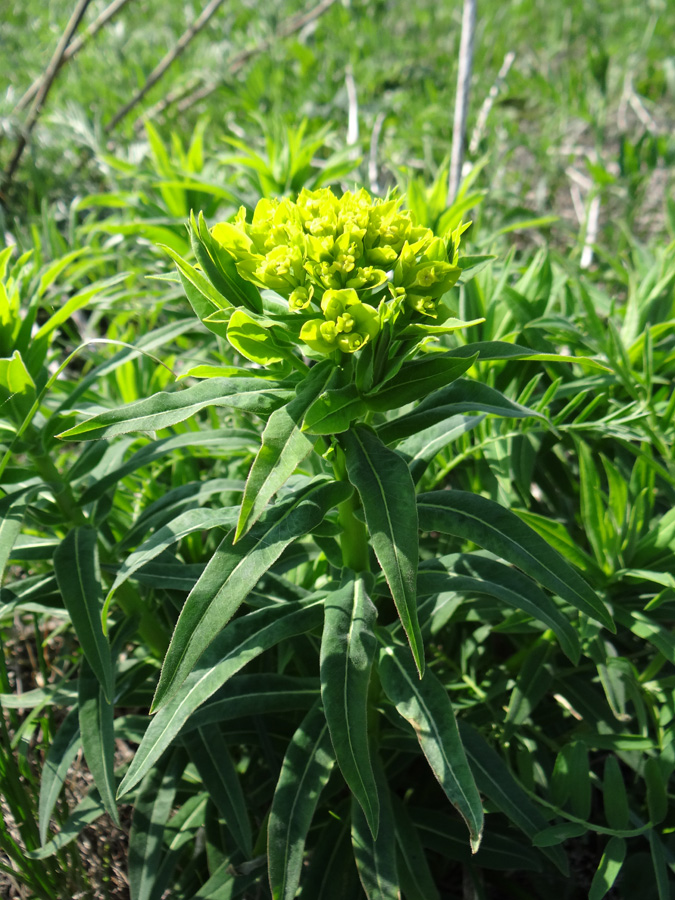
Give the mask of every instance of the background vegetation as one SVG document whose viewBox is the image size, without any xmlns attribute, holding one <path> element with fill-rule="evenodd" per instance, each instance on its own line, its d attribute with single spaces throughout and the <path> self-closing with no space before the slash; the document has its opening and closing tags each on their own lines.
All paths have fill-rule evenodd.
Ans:
<svg viewBox="0 0 675 900">
<path fill-rule="evenodd" d="M 13 177 L 3 179 L 0 227 L 8 249 L 0 258 L 0 562 L 5 566 L 1 592 L 0 891 L 6 897 L 271 897 L 264 868 L 266 817 L 289 740 L 317 695 L 319 628 L 268 648 L 213 701 L 233 706 L 225 728 L 205 718 L 123 799 L 113 824 L 114 793 L 148 724 L 147 713 L 177 612 L 222 535 L 260 442 L 258 419 L 212 407 L 152 435 L 134 434 L 71 445 L 54 437 L 94 413 L 150 396 L 197 366 L 241 365 L 228 344 L 194 318 L 165 249 L 192 259 L 185 223 L 193 209 L 215 224 L 264 196 L 295 196 L 303 186 L 366 187 L 380 195 L 397 186 L 420 223 L 440 229 L 471 219 L 463 252 L 496 258 L 451 293 L 462 318 L 486 322 L 443 341 L 444 349 L 499 339 L 541 353 L 593 356 L 603 370 L 553 361 L 479 360 L 466 377 L 547 417 L 547 421 L 504 406 L 469 424 L 486 397 L 471 397 L 456 435 L 445 425 L 423 445 L 401 449 L 416 463 L 422 492 L 450 487 L 497 501 L 545 538 L 587 581 L 615 616 L 616 634 L 601 628 L 548 591 L 582 648 L 576 665 L 533 613 L 514 610 L 504 592 L 513 574 L 471 540 L 433 532 L 423 535 L 423 557 L 443 556 L 455 581 L 429 596 L 424 632 L 429 665 L 450 695 L 487 814 L 484 847 L 472 858 L 464 827 L 421 759 L 416 743 L 384 702 L 382 750 L 396 813 L 400 886 L 405 898 L 588 896 L 670 898 L 675 862 L 672 828 L 675 540 L 673 435 L 675 355 L 675 205 L 671 199 L 675 112 L 674 7 L 666 2 L 480 2 L 470 106 L 468 164 L 461 194 L 449 210 L 446 196 L 461 5 L 352 0 L 308 8 L 287 0 L 224 3 L 145 97 L 117 123 L 113 121 L 205 8 L 199 3 L 129 2 L 59 71 Z M 8 88 L 0 99 L 0 165 L 6 171 L 30 111 L 22 96 L 44 71 L 76 4 L 5 3 L 0 52 Z M 110 637 L 117 682 L 108 720 L 88 664 L 67 581 L 76 533 L 86 526 L 98 535 L 89 588 L 104 595 L 122 571 L 130 576 L 116 591 Z M 324 791 L 308 841 L 308 870 L 301 897 L 360 896 L 343 784 L 334 776 Z M 259 595 L 296 604 L 331 578 L 330 528 L 309 548 L 282 558 Z M 209 741 L 226 745 L 251 835 L 231 834 L 227 803 L 233 789 L 203 758 Z M 279 676 L 289 709 L 276 716 L 258 695 L 270 672 Z M 479 114 L 508 52 L 516 55 L 482 128 Z M 191 523 L 180 540 L 162 545 L 161 529 L 184 515 Z M 163 553 L 148 562 L 132 555 L 154 538 Z M 78 35 L 108 7 L 94 0 L 86 11 Z"/>
</svg>

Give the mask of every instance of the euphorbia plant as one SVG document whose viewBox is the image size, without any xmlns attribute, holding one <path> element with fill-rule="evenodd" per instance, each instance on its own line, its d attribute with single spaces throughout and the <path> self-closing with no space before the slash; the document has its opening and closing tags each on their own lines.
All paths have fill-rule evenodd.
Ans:
<svg viewBox="0 0 675 900">
<path fill-rule="evenodd" d="M 167 429 L 206 407 L 224 407 L 255 414 L 266 424 L 238 506 L 224 512 L 216 524 L 232 526 L 195 582 L 177 618 L 153 702 L 154 716 L 117 794 L 123 797 L 143 780 L 141 796 L 157 791 L 156 765 L 169 746 L 184 744 L 208 788 L 213 771 L 203 757 L 206 743 L 227 787 L 220 811 L 232 842 L 232 880 L 251 872 L 248 862 L 266 838 L 269 881 L 273 898 L 294 898 L 300 884 L 309 831 L 319 805 L 351 829 L 353 853 L 363 889 L 369 898 L 435 896 L 409 803 L 430 789 L 412 782 L 402 798 L 392 785 L 403 754 L 424 755 L 438 783 L 467 825 L 472 849 L 478 850 L 484 825 L 480 789 L 530 837 L 547 823 L 505 771 L 494 776 L 491 751 L 473 730 L 464 737 L 474 767 L 470 769 L 447 689 L 433 672 L 434 652 L 424 645 L 430 621 L 455 593 L 473 589 L 528 614 L 546 642 L 555 642 L 576 663 L 580 645 L 569 607 L 611 629 L 611 617 L 589 586 L 555 550 L 511 512 L 479 495 L 451 489 L 417 494 L 416 486 L 434 454 L 489 414 L 520 418 L 539 415 L 467 375 L 478 360 L 532 358 L 534 351 L 495 341 L 443 349 L 443 336 L 472 325 L 454 317 L 452 287 L 484 259 L 459 257 L 460 228 L 445 236 L 417 226 L 396 199 L 374 200 L 364 190 L 337 197 L 329 190 L 303 191 L 296 200 L 260 201 L 249 224 L 243 209 L 233 221 L 208 228 L 202 217 L 189 223 L 196 266 L 172 252 L 188 298 L 201 321 L 253 366 L 198 367 L 186 373 L 202 382 L 93 417 L 61 435 L 68 440 L 83 440 L 134 431 Z M 288 686 L 287 665 L 277 655 L 264 684 L 244 682 L 243 667 L 298 635 L 308 636 L 310 650 L 290 673 L 319 679 L 309 710 L 295 724 L 266 809 L 249 809 L 220 729 L 233 698 L 247 698 L 252 715 L 305 708 Z M 146 540 L 119 569 L 107 601 L 117 588 L 187 532 L 176 530 Z M 470 552 L 420 560 L 420 533 L 447 533 L 466 541 Z M 310 841 L 309 898 L 321 880 L 330 838 Z M 555 865 L 564 866 L 558 847 L 547 851 Z M 568 605 L 565 614 L 551 593 Z M 252 835 L 252 816 L 261 833 Z"/>
</svg>

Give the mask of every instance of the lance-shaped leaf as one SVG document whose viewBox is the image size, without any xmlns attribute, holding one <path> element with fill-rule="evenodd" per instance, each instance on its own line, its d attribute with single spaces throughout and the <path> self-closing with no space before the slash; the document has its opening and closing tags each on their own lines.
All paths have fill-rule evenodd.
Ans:
<svg viewBox="0 0 675 900">
<path fill-rule="evenodd" d="M 108 599 L 116 591 L 118 587 L 136 572 L 158 556 L 168 547 L 195 531 L 203 531 L 225 526 L 231 527 L 235 524 L 237 516 L 236 507 L 221 509 L 206 509 L 202 508 L 187 510 L 159 529 L 135 551 L 129 555 L 120 568 L 109 592 Z"/>
<path fill-rule="evenodd" d="M 85 656 L 81 663 L 78 687 L 78 702 L 80 730 L 84 755 L 95 784 L 107 812 L 119 828 L 119 820 L 115 800 L 114 754 L 115 749 L 114 726 L 114 706 L 107 699 Z"/>
<path fill-rule="evenodd" d="M 435 885 L 433 876 L 430 870 L 419 833 L 409 814 L 407 806 L 394 794 L 392 800 L 397 849 L 399 877 L 404 894 L 407 900 L 440 900 L 438 891 Z"/>
<path fill-rule="evenodd" d="M 425 397 L 430 393 L 453 382 L 473 365 L 477 355 L 466 359 L 458 359 L 443 355 L 434 354 L 429 357 L 404 362 L 398 373 L 377 390 L 364 396 L 369 408 L 378 411 L 397 409 L 407 404 Z"/>
<path fill-rule="evenodd" d="M 254 461 L 247 480 L 236 532 L 236 540 L 246 533 L 258 519 L 267 504 L 313 448 L 316 438 L 308 437 L 301 429 L 304 415 L 316 398 L 326 387 L 334 372 L 334 367 L 328 359 L 313 368 L 303 383 L 302 388 L 291 402 L 272 413 L 262 434 L 262 445 Z"/>
<path fill-rule="evenodd" d="M 488 360 L 525 360 L 547 362 L 562 362 L 568 364 L 577 363 L 585 367 L 602 371 L 610 371 L 607 365 L 591 358 L 539 352 L 526 347 L 501 341 L 486 341 L 473 343 L 452 350 L 449 354 L 455 357 L 465 357 L 478 353 L 479 361 Z"/>
<path fill-rule="evenodd" d="M 377 837 L 373 837 L 361 808 L 354 798 L 352 804 L 352 844 L 360 880 L 368 900 L 397 900 L 401 897 L 397 870 L 395 826 L 388 783 L 380 760 L 376 758 L 374 766 L 378 801 L 381 812 L 381 819 Z"/>
<path fill-rule="evenodd" d="M 208 379 L 185 389 L 168 392 L 160 392 L 148 398 L 97 415 L 58 435 L 60 439 L 72 441 L 101 439 L 136 431 L 157 431 L 183 421 L 203 408 L 216 406 L 234 408 L 265 416 L 292 397 L 289 390 L 264 379 L 243 378 L 218 378 Z"/>
<path fill-rule="evenodd" d="M 249 859 L 252 855 L 252 844 L 251 829 L 244 796 L 239 777 L 219 727 L 214 724 L 198 728 L 183 737 L 183 741 L 199 773 L 205 787 L 237 844 Z"/>
<path fill-rule="evenodd" d="M 262 312 L 262 307 L 260 293 L 253 284 L 244 280 L 238 273 L 234 257 L 213 237 L 201 212 L 196 222 L 193 212 L 190 216 L 190 234 L 192 248 L 197 260 L 211 283 L 223 297 L 236 306 L 243 306 L 253 311 Z"/>
<path fill-rule="evenodd" d="M 411 436 L 399 444 L 396 449 L 407 461 L 414 481 L 418 483 L 434 456 L 446 447 L 454 440 L 475 427 L 483 420 L 486 416 L 468 416 L 456 415 L 443 420 Z"/>
<path fill-rule="evenodd" d="M 378 427 L 378 434 L 384 442 L 388 444 L 405 438 L 431 426 L 442 420 L 454 415 L 474 412 L 491 414 L 512 418 L 524 418 L 532 416 L 545 419 L 540 413 L 507 398 L 502 393 L 486 384 L 461 378 L 451 384 L 429 395 L 411 412 Z"/>
<path fill-rule="evenodd" d="M 498 753 L 490 747 L 481 735 L 465 723 L 461 723 L 460 729 L 461 739 L 477 783 L 480 789 L 495 806 L 508 817 L 513 824 L 531 838 L 547 827 L 548 822 L 515 779 Z M 568 875 L 569 871 L 566 856 L 561 847 L 551 847 L 543 850 L 563 875 Z"/>
<path fill-rule="evenodd" d="M 317 704 L 303 720 L 293 736 L 285 756 L 271 807 L 268 828 L 268 852 L 269 878 L 273 900 L 293 900 L 299 886 L 307 834 L 322 790 L 328 780 L 334 764 L 334 759 L 328 728 L 322 708 Z"/>
<path fill-rule="evenodd" d="M 480 845 L 483 825 L 483 812 L 480 797 L 467 761 L 448 693 L 433 672 L 429 671 L 419 680 L 402 645 L 391 641 L 388 633 L 382 630 L 378 634 L 383 645 L 380 651 L 379 674 L 383 689 L 401 716 L 409 722 L 414 729 L 421 748 L 431 768 L 451 803 L 456 807 L 465 821 L 469 830 L 472 849 L 475 853 Z"/>
<path fill-rule="evenodd" d="M 319 395 L 306 413 L 303 425 L 303 430 L 315 435 L 326 435 L 342 433 L 348 429 L 353 421 L 367 411 L 367 407 L 360 394 L 356 385 L 351 383 L 339 388 L 327 390 Z"/>
<path fill-rule="evenodd" d="M 436 570 L 432 568 L 421 570 L 418 577 L 418 592 L 419 596 L 450 591 L 484 594 L 494 597 L 511 607 L 522 610 L 548 626 L 556 635 L 565 654 L 576 664 L 579 660 L 580 648 L 577 633 L 567 618 L 558 608 L 552 598 L 543 592 L 533 580 L 518 570 L 492 559 L 472 554 L 465 554 L 458 557 L 454 567 L 454 574 Z"/>
<path fill-rule="evenodd" d="M 186 764 L 185 751 L 174 752 L 166 767 L 160 766 L 151 771 L 142 784 L 134 809 L 129 839 L 128 862 L 129 886 L 131 900 L 150 900 L 161 857 L 164 830 L 172 809 L 178 783 Z"/>
<path fill-rule="evenodd" d="M 344 778 L 363 810 L 372 834 L 377 837 L 379 823 L 379 809 L 376 784 L 371 763 L 368 730 L 368 692 L 372 663 L 377 641 L 373 630 L 377 612 L 367 593 L 362 577 L 349 577 L 346 584 L 326 598 L 324 627 L 321 645 L 321 689 L 324 708 L 337 761 Z"/>
<path fill-rule="evenodd" d="M 69 712 L 52 741 L 42 768 L 40 783 L 39 806 L 39 829 L 41 845 L 45 846 L 51 815 L 71 764 L 78 752 L 81 744 L 79 722 L 77 708 Z"/>
<path fill-rule="evenodd" d="M 157 710 L 183 682 L 203 652 L 236 611 L 241 603 L 263 575 L 294 540 L 310 531 L 320 523 L 329 509 L 346 499 L 352 490 L 346 483 L 318 480 L 312 482 L 269 511 L 244 539 L 233 546 L 234 531 L 228 534 L 218 548 L 186 601 L 179 618 L 165 659 L 153 706 Z"/>
<path fill-rule="evenodd" d="M 418 528 L 414 485 L 407 465 L 398 454 L 384 446 L 370 428 L 357 426 L 342 436 L 341 441 L 344 447 L 349 480 L 358 490 L 374 550 L 389 586 L 421 677 L 424 671 L 424 647 L 417 616 L 416 601 L 416 583 L 418 560 Z"/>
<path fill-rule="evenodd" d="M 318 627 L 323 618 L 323 598 L 297 602 L 281 603 L 249 613 L 236 619 L 218 636 L 177 692 L 152 719 L 118 791 L 118 797 L 122 797 L 138 783 L 169 747 L 195 710 L 210 697 L 231 677 L 257 656 L 280 642 Z"/>
<path fill-rule="evenodd" d="M 431 492 L 418 496 L 420 527 L 424 530 L 451 534 L 475 543 L 516 566 L 584 613 L 615 632 L 614 624 L 606 608 L 583 578 L 542 538 L 513 513 L 490 500 L 472 493 L 452 490 Z"/>
<path fill-rule="evenodd" d="M 101 622 L 102 596 L 97 548 L 97 532 L 87 527 L 78 527 L 71 530 L 54 553 L 54 568 L 59 588 L 85 656 L 103 689 L 106 699 L 112 702 L 113 688 L 113 671 L 109 644 L 104 634 Z"/>
<path fill-rule="evenodd" d="M 0 500 L 0 582 L 1 584 L 5 566 L 8 559 L 21 530 L 28 499 L 26 495 L 26 491 L 22 490 L 9 494 Z"/>
</svg>

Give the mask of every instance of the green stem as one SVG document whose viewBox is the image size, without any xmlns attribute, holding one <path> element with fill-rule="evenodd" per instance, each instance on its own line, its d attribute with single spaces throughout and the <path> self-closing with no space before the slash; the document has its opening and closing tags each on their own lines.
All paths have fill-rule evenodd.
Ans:
<svg viewBox="0 0 675 900">
<path fill-rule="evenodd" d="M 340 542 L 344 567 L 349 568 L 356 572 L 369 571 L 369 539 L 366 525 L 355 513 L 362 510 L 358 493 L 355 489 L 351 496 L 338 506 L 338 520 L 342 530 Z M 333 466 L 337 480 L 347 481 L 346 466 L 343 451 L 336 446 Z"/>
</svg>

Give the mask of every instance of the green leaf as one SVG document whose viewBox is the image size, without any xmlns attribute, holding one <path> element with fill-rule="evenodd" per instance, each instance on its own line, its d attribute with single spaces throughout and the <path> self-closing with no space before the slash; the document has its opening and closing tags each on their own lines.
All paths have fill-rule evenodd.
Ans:
<svg viewBox="0 0 675 900">
<path fill-rule="evenodd" d="M 378 427 L 377 432 L 381 439 L 387 444 L 404 439 L 454 415 L 474 412 L 491 414 L 511 418 L 525 418 L 530 416 L 545 419 L 540 413 L 506 398 L 503 394 L 485 383 L 461 379 L 431 394 L 412 411 Z"/>
<path fill-rule="evenodd" d="M 468 492 L 451 490 L 431 492 L 418 496 L 420 527 L 424 530 L 450 534 L 475 543 L 516 566 L 584 613 L 615 632 L 615 626 L 604 605 L 583 578 L 542 538 L 512 512 L 485 498 Z"/>
<path fill-rule="evenodd" d="M 671 895 L 670 890 L 670 879 L 663 845 L 656 831 L 652 829 L 649 832 L 649 841 L 653 867 L 657 890 L 658 900 L 669 900 Z"/>
<path fill-rule="evenodd" d="M 490 360 L 524 360 L 544 362 L 561 362 L 569 364 L 577 363 L 586 368 L 603 371 L 611 371 L 608 366 L 596 360 L 587 357 L 547 353 L 543 353 L 519 345 L 501 341 L 474 342 L 450 351 L 453 356 L 464 357 L 477 352 L 479 356 L 479 361 Z"/>
<path fill-rule="evenodd" d="M 583 836 L 588 831 L 588 827 L 582 823 L 570 822 L 566 822 L 548 827 L 533 836 L 533 845 L 537 847 L 552 847 L 558 845 L 571 838 Z"/>
<path fill-rule="evenodd" d="M 367 407 L 355 384 L 351 383 L 343 387 L 324 391 L 309 408 L 304 418 L 303 431 L 316 435 L 328 435 L 341 433 L 346 431 L 354 420 L 365 414 Z"/>
<path fill-rule="evenodd" d="M 77 708 L 69 712 L 52 741 L 42 768 L 40 783 L 39 806 L 39 824 L 40 842 L 44 846 L 46 842 L 51 815 L 66 778 L 70 766 L 78 752 L 81 744 L 79 722 Z"/>
<path fill-rule="evenodd" d="M 156 431 L 181 422 L 203 409 L 209 407 L 223 407 L 234 408 L 266 416 L 289 399 L 289 391 L 274 382 L 255 378 L 212 378 L 188 388 L 171 392 L 160 392 L 146 399 L 134 402 L 118 409 L 104 412 L 89 419 L 58 435 L 62 440 L 91 440 L 111 437 L 136 431 Z"/>
<path fill-rule="evenodd" d="M 586 820 L 590 817 L 591 807 L 591 785 L 588 752 L 587 748 L 582 742 L 575 742 L 571 748 L 569 763 L 570 787 L 570 805 L 572 813 L 579 818 Z"/>
<path fill-rule="evenodd" d="M 134 809 L 129 837 L 128 860 L 129 887 L 131 900 L 150 900 L 161 856 L 164 831 L 173 806 L 178 782 L 185 766 L 186 761 L 184 752 L 176 752 L 165 767 L 161 766 L 152 770 L 143 781 Z"/>
<path fill-rule="evenodd" d="M 303 892 L 313 900 L 342 900 L 359 897 L 360 885 L 349 833 L 350 817 L 341 805 L 331 816 L 313 848 L 306 870 L 303 870 Z"/>
<path fill-rule="evenodd" d="M 427 670 L 422 680 L 418 679 L 410 661 L 401 644 L 390 643 L 385 631 L 378 631 L 382 646 L 379 658 L 379 674 L 383 689 L 401 716 L 409 722 L 414 729 L 421 748 L 433 772 L 450 801 L 459 811 L 469 830 L 472 849 L 475 853 L 480 845 L 483 826 L 483 812 L 480 797 L 464 751 L 448 693 L 433 672 Z"/>
<path fill-rule="evenodd" d="M 613 886 L 622 868 L 626 853 L 626 840 L 613 835 L 608 842 L 592 881 L 589 892 L 588 900 L 601 900 Z"/>
<path fill-rule="evenodd" d="M 113 691 L 113 671 L 109 644 L 104 634 L 101 622 L 102 596 L 97 548 L 97 532 L 89 527 L 78 527 L 71 530 L 54 553 L 54 569 L 60 591 L 86 658 L 102 687 L 106 700 L 112 703 Z"/>
<path fill-rule="evenodd" d="M 238 512 L 236 507 L 217 509 L 200 508 L 188 510 L 177 516 L 170 522 L 160 528 L 134 552 L 129 555 L 120 567 L 108 595 L 108 600 L 119 587 L 138 570 L 157 557 L 168 547 L 195 531 L 204 531 L 219 527 L 231 527 L 236 523 Z"/>
<path fill-rule="evenodd" d="M 160 244 L 177 266 L 182 281 L 186 282 L 194 288 L 204 299 L 206 303 L 202 302 L 199 309 L 195 308 L 196 313 L 203 322 L 206 317 L 205 313 L 227 308 L 232 306 L 229 300 L 220 294 L 203 273 L 188 263 L 172 248 L 164 244 Z"/>
<path fill-rule="evenodd" d="M 224 820 L 227 828 L 247 858 L 253 855 L 251 829 L 244 796 L 240 780 L 220 729 L 216 724 L 202 726 L 183 735 L 183 741 L 208 793 Z"/>
<path fill-rule="evenodd" d="M 486 417 L 482 416 L 469 416 L 455 415 L 443 420 L 410 436 L 399 444 L 395 450 L 406 459 L 414 482 L 418 483 L 433 458 L 454 440 L 476 427 Z"/>
<path fill-rule="evenodd" d="M 667 793 L 667 787 L 657 758 L 650 757 L 645 760 L 644 769 L 644 775 L 647 791 L 647 805 L 650 821 L 654 824 L 659 824 L 665 819 L 668 812 L 669 803 Z"/>
<path fill-rule="evenodd" d="M 217 291 L 235 306 L 243 306 L 255 312 L 262 312 L 262 304 L 259 291 L 251 283 L 246 281 L 239 275 L 233 256 L 212 237 L 201 211 L 196 222 L 193 213 L 190 217 L 190 233 L 192 249 L 198 262 Z"/>
<path fill-rule="evenodd" d="M 319 480 L 311 483 L 268 512 L 246 537 L 233 547 L 234 532 L 230 532 L 217 549 L 182 609 L 164 663 L 153 706 L 156 710 L 175 692 L 191 670 L 201 654 L 236 611 L 241 603 L 263 575 L 291 543 L 320 524 L 328 510 L 348 497 L 351 489 L 344 483 Z"/>
<path fill-rule="evenodd" d="M 84 755 L 95 784 L 105 808 L 117 826 L 120 827 L 115 798 L 114 755 L 115 751 L 114 720 L 114 705 L 106 699 L 103 690 L 85 657 L 81 662 L 78 686 L 78 705 L 80 730 Z"/>
<path fill-rule="evenodd" d="M 402 890 L 407 900 L 441 900 L 429 867 L 419 833 L 409 814 L 406 805 L 393 793 L 391 799 L 393 809 L 398 861 L 398 872 Z"/>
<path fill-rule="evenodd" d="M 51 857 L 77 838 L 83 829 L 104 814 L 105 809 L 95 788 L 88 792 L 72 811 L 65 822 L 61 827 L 58 834 L 50 841 L 39 849 L 25 852 L 26 857 L 33 860 L 41 860 Z"/>
<path fill-rule="evenodd" d="M 27 498 L 24 489 L 10 494 L 0 499 L 0 585 L 2 582 L 5 566 L 21 530 L 27 505 Z"/>
<path fill-rule="evenodd" d="M 25 419 L 29 414 L 36 397 L 36 386 L 18 350 L 14 350 L 12 357 L 0 359 L 0 415 L 4 418 L 10 418 L 16 426 L 22 425 Z"/>
<path fill-rule="evenodd" d="M 317 704 L 303 720 L 289 743 L 273 798 L 268 827 L 268 854 L 269 878 L 273 900 L 291 900 L 295 897 L 300 880 L 303 863 L 305 842 L 320 795 L 332 771 L 334 760 L 328 727 L 321 707 Z"/>
<path fill-rule="evenodd" d="M 373 836 L 377 836 L 379 821 L 379 807 L 377 803 L 377 789 L 371 763 L 368 726 L 368 690 L 376 642 L 374 628 L 377 612 L 367 593 L 363 578 L 350 576 L 345 584 L 326 598 L 324 627 L 321 645 L 321 694 L 333 746 L 339 767 L 352 793 L 362 807 Z"/>
<path fill-rule="evenodd" d="M 312 630 L 321 624 L 323 617 L 323 594 L 320 600 L 313 598 L 306 601 L 284 603 L 257 610 L 234 620 L 227 629 L 218 635 L 197 666 L 174 695 L 152 719 L 118 791 L 118 797 L 122 797 L 137 784 L 170 746 L 193 712 L 244 666 L 266 650 L 287 639 Z"/>
<path fill-rule="evenodd" d="M 399 900 L 400 892 L 396 861 L 396 839 L 390 793 L 386 777 L 380 761 L 376 758 L 375 769 L 378 804 L 381 811 L 381 820 L 376 839 L 372 834 L 360 805 L 353 798 L 352 807 L 352 841 L 359 877 L 368 900 Z"/>
<path fill-rule="evenodd" d="M 544 641 L 529 650 L 510 696 L 505 722 L 512 726 L 522 725 L 545 695 L 550 685 L 551 677 L 545 666 L 552 647 L 548 642 Z"/>
<path fill-rule="evenodd" d="M 553 600 L 540 589 L 532 579 L 518 570 L 492 559 L 474 554 L 461 554 L 454 566 L 455 574 L 435 571 L 431 566 L 420 571 L 418 578 L 418 594 L 425 595 L 447 591 L 478 593 L 494 597 L 511 607 L 522 610 L 553 630 L 565 654 L 576 664 L 581 653 L 577 633 L 565 615 L 558 609 Z"/>
<path fill-rule="evenodd" d="M 629 809 L 625 786 L 618 759 L 613 755 L 609 755 L 605 762 L 603 782 L 603 801 L 606 820 L 611 829 L 624 830 L 629 826 Z"/>
<path fill-rule="evenodd" d="M 236 532 L 235 541 L 245 534 L 257 520 L 267 504 L 313 448 L 315 441 L 301 431 L 302 421 L 308 409 L 330 380 L 334 371 L 331 362 L 327 360 L 311 369 L 296 397 L 288 404 L 272 413 L 262 434 L 262 445 L 252 466 L 247 480 Z"/>
<path fill-rule="evenodd" d="M 416 583 L 418 560 L 418 528 L 414 486 L 408 467 L 398 454 L 384 446 L 372 430 L 363 426 L 357 426 L 342 436 L 349 479 L 358 490 L 373 548 L 389 586 L 421 677 L 424 671 L 424 647 L 417 616 L 416 599 Z"/>
<path fill-rule="evenodd" d="M 430 358 L 405 361 L 396 375 L 386 382 L 384 386 L 371 393 L 364 395 L 364 399 L 370 409 L 377 411 L 396 409 L 409 403 L 426 397 L 429 393 L 447 385 L 454 381 L 475 363 L 476 355 L 467 359 L 458 359 L 443 355 L 434 354 Z"/>
<path fill-rule="evenodd" d="M 281 327 L 277 325 L 271 320 L 256 321 L 250 314 L 242 310 L 235 310 L 228 318 L 226 336 L 231 346 L 249 360 L 260 365 L 265 366 L 285 360 L 291 360 L 294 356 L 291 343 Z M 217 313 L 207 319 L 207 324 L 222 320 L 222 313 Z"/>
<path fill-rule="evenodd" d="M 520 785 L 515 779 L 500 756 L 493 750 L 479 733 L 462 721 L 459 728 L 463 746 L 465 750 L 479 789 L 512 823 L 530 838 L 547 828 L 548 823 Z M 568 875 L 569 871 L 566 857 L 561 848 L 555 847 L 544 851 L 563 875 Z"/>
</svg>

